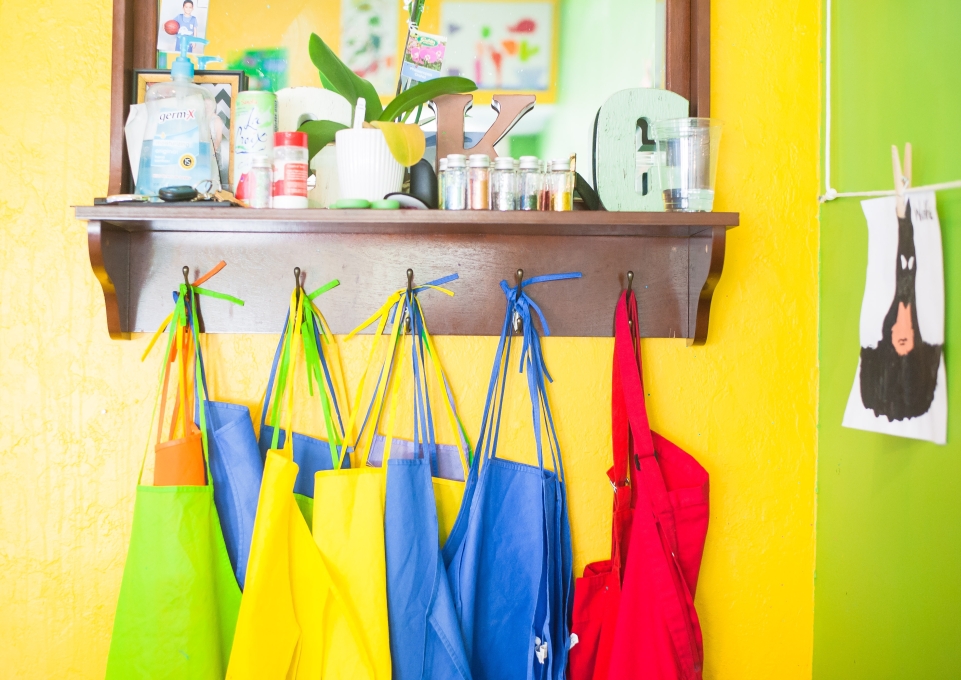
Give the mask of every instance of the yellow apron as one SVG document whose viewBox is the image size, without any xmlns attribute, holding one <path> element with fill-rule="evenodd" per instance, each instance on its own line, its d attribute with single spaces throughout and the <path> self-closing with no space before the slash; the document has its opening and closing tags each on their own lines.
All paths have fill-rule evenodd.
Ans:
<svg viewBox="0 0 961 680">
<path fill-rule="evenodd" d="M 293 494 L 298 467 L 293 461 L 292 437 L 287 437 L 283 449 L 271 449 L 267 454 L 253 533 L 246 583 L 226 677 L 233 680 L 317 679 L 342 677 L 347 668 L 355 678 L 389 677 L 389 658 L 387 676 L 383 676 L 366 646 L 365 627 L 346 598 L 317 548 Z M 297 295 L 292 304 L 285 349 L 297 357 L 304 348 L 303 333 L 298 333 L 305 295 Z M 287 379 L 284 393 L 274 402 L 279 405 L 286 396 L 285 429 L 291 431 L 294 381 Z M 292 372 L 297 361 L 291 359 L 287 369 Z"/>
<path fill-rule="evenodd" d="M 315 477 L 315 498 L 324 500 L 314 506 L 314 537 L 341 591 L 365 623 L 365 635 L 375 660 L 375 666 L 389 673 L 388 626 L 383 526 L 386 483 L 386 464 L 390 449 L 400 376 L 391 381 L 391 369 L 403 325 L 404 290 L 399 290 L 389 297 L 382 307 L 349 335 L 348 339 L 376 321 L 375 337 L 355 398 L 347 431 L 352 434 L 367 377 L 370 373 L 378 343 L 394 310 L 389 343 L 373 392 L 369 413 L 374 416 L 369 438 L 359 434 L 353 450 L 351 468 L 318 472 Z M 434 477 L 432 481 L 437 512 L 440 544 L 444 544 L 460 510 L 465 482 Z M 454 412 L 450 394 L 437 352 L 425 327 L 424 336 L 434 373 L 445 395 L 444 402 L 451 427 L 460 440 L 462 470 L 466 479 L 469 451 L 466 438 Z M 389 382 L 393 385 L 391 392 L 391 415 L 382 467 L 368 467 L 366 458 L 379 422 Z M 424 286 L 451 295 L 451 291 L 428 284 Z M 413 295 L 414 304 L 420 304 Z"/>
</svg>

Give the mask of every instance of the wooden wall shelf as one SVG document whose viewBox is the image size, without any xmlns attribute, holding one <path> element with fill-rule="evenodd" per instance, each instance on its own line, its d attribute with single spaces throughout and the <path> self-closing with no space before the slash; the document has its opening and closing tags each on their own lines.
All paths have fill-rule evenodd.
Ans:
<svg viewBox="0 0 961 680">
<path fill-rule="evenodd" d="M 171 292 L 182 279 L 181 268 L 186 264 L 196 276 L 223 259 L 229 265 L 207 285 L 246 300 L 243 308 L 213 300 L 202 302 L 205 331 L 216 333 L 278 333 L 282 327 L 296 266 L 305 271 L 308 291 L 336 277 L 342 285 L 319 298 L 319 304 L 335 333 L 346 333 L 377 309 L 389 293 L 406 285 L 405 270 L 412 267 L 418 284 L 456 271 L 461 278 L 449 285 L 455 298 L 427 293 L 421 297 L 432 333 L 439 335 L 499 335 L 506 303 L 498 283 L 505 278 L 513 284 L 513 271 L 523 267 L 526 276 L 580 270 L 583 279 L 541 284 L 531 289 L 555 336 L 611 336 L 613 306 L 630 270 L 634 270 L 642 337 L 683 337 L 698 345 L 706 341 L 711 299 L 723 269 L 726 229 L 739 225 L 738 213 L 515 212 L 266 210 L 196 206 L 100 205 L 76 208 L 76 217 L 87 221 L 90 262 L 105 294 L 108 329 L 112 338 L 128 337 L 131 332 L 153 332 L 171 308 Z"/>
</svg>

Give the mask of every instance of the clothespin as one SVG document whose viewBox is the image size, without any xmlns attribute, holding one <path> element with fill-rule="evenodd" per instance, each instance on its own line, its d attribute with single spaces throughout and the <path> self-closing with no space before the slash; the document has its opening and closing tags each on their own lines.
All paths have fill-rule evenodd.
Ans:
<svg viewBox="0 0 961 680">
<path fill-rule="evenodd" d="M 903 172 L 897 146 L 892 145 L 892 160 L 895 190 L 897 202 L 897 213 L 898 217 L 903 219 L 905 217 L 907 204 L 906 191 L 911 185 L 912 165 L 912 148 L 910 143 L 905 143 L 904 160 Z"/>
</svg>

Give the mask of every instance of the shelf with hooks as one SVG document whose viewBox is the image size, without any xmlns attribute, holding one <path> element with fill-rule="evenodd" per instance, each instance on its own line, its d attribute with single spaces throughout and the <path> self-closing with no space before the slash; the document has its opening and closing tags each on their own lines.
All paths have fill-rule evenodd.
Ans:
<svg viewBox="0 0 961 680">
<path fill-rule="evenodd" d="M 207 333 L 279 333 L 290 294 L 290 271 L 301 267 L 308 292 L 336 277 L 342 284 L 317 300 L 335 333 L 345 333 L 364 320 L 388 293 L 407 285 L 406 272 L 411 268 L 418 283 L 456 272 L 461 277 L 448 285 L 456 296 L 421 295 L 433 335 L 499 335 L 505 304 L 499 281 L 512 282 L 518 266 L 529 276 L 568 271 L 582 271 L 583 279 L 560 281 L 532 291 L 555 336 L 611 336 L 613 306 L 631 271 L 639 305 L 641 337 L 679 337 L 700 345 L 706 340 L 712 294 L 723 270 L 726 230 L 739 225 L 738 213 L 516 212 L 454 211 L 250 210 L 204 206 L 96 205 L 76 208 L 76 217 L 87 222 L 90 262 L 105 294 L 108 329 L 112 337 L 128 337 L 131 332 L 152 332 L 166 315 L 181 266 L 202 272 L 223 258 L 229 264 L 209 287 L 240 297 L 247 303 L 241 308 L 204 299 L 201 316 Z"/>
</svg>

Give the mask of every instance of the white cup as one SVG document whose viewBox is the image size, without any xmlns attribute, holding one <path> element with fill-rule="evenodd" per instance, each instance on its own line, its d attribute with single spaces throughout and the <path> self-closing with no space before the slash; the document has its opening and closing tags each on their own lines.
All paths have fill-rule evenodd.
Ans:
<svg viewBox="0 0 961 680">
<path fill-rule="evenodd" d="M 387 194 L 401 191 L 405 168 L 396 161 L 390 151 L 382 132 L 378 129 L 364 128 L 343 130 L 336 132 L 336 151 L 340 198 L 349 199 L 382 200 Z"/>
</svg>

